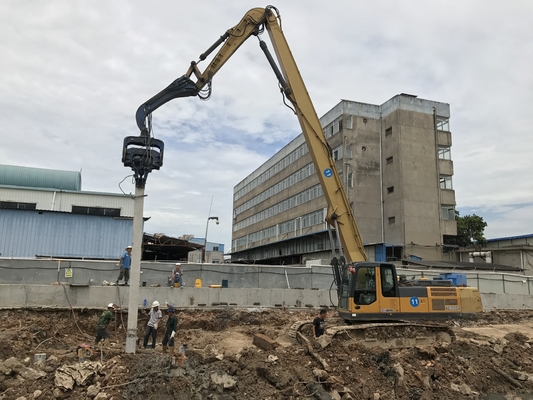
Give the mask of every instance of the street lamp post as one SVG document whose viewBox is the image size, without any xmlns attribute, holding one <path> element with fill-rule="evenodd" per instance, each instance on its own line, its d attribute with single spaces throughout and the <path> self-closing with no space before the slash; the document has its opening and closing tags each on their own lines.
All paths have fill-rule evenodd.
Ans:
<svg viewBox="0 0 533 400">
<path fill-rule="evenodd" d="M 205 263 L 205 257 L 207 241 L 208 227 L 210 219 L 211 220 L 216 220 L 216 222 L 217 226 L 219 224 L 219 220 L 218 217 L 208 217 L 206 225 L 206 229 L 204 241 L 204 246 L 202 250 L 202 263 Z"/>
</svg>

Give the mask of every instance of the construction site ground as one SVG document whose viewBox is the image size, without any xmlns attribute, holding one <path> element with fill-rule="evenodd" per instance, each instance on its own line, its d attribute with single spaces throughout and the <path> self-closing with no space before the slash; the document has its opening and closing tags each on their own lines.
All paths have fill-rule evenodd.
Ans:
<svg viewBox="0 0 533 400">
<path fill-rule="evenodd" d="M 210 399 L 219 400 L 242 399 L 426 399 L 526 399 L 533 390 L 533 311 L 486 311 L 475 320 L 459 320 L 439 322 L 450 327 L 455 335 L 454 341 L 437 341 L 429 345 L 416 345 L 405 348 L 384 349 L 378 346 L 380 338 L 395 337 L 395 327 L 382 327 L 374 346 L 351 340 L 350 333 L 334 335 L 326 347 L 313 340 L 309 325 L 301 327 L 301 338 L 295 331 L 296 321 L 312 321 L 318 310 L 218 308 L 214 309 L 178 310 L 179 325 L 176 337 L 176 357 L 162 353 L 161 342 L 165 327 L 159 327 L 156 350 L 138 348 L 135 354 L 125 354 L 127 314 L 116 313 L 117 318 L 109 327 L 112 344 L 101 353 L 96 349 L 91 357 L 80 363 L 77 351 L 79 344 L 93 344 L 96 321 L 103 310 L 69 310 L 5 309 L 0 311 L 0 399 L 144 399 Z M 340 324 L 334 310 L 329 310 L 326 319 L 326 328 Z M 142 339 L 147 319 L 139 312 L 138 335 Z M 183 343 L 187 345 L 185 353 L 178 353 Z M 420 321 L 426 324 L 437 324 L 433 321 Z"/>
</svg>

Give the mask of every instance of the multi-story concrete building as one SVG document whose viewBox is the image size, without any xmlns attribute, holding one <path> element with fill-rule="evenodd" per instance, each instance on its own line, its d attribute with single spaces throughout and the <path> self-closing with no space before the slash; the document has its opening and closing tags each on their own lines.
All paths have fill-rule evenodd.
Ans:
<svg viewBox="0 0 533 400">
<path fill-rule="evenodd" d="M 407 258 L 451 259 L 446 243 L 450 243 L 456 234 L 455 209 L 455 195 L 452 184 L 453 168 L 450 151 L 452 142 L 449 126 L 450 110 L 449 104 L 422 99 L 406 94 L 399 94 L 379 106 L 343 100 L 321 118 L 321 123 L 359 228 L 369 259 L 379 261 Z M 304 136 L 300 135 L 237 185 L 234 189 L 234 205 L 232 243 L 232 261 L 244 260 L 270 264 L 295 264 L 318 259 L 331 260 L 331 247 L 324 216 L 327 205 Z"/>
</svg>

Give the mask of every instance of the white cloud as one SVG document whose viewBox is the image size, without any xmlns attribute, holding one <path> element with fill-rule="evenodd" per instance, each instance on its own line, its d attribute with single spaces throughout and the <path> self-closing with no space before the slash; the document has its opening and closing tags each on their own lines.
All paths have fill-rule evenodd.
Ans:
<svg viewBox="0 0 533 400">
<path fill-rule="evenodd" d="M 533 119 L 530 108 L 533 103 L 533 31 L 531 27 L 532 3 L 528 1 L 496 2 L 473 0 L 467 2 L 423 1 L 328 2 L 309 0 L 304 3 L 286 0 L 279 4 L 283 28 L 319 117 L 343 99 L 379 104 L 404 91 L 427 99 L 451 103 L 452 116 L 454 184 L 458 206 L 487 212 L 487 237 L 529 233 L 533 222 L 531 208 L 512 206 L 530 202 L 533 189 L 530 179 L 533 148 L 529 132 Z M 52 0 L 46 2 L 0 1 L 0 107 L 2 119 L 0 163 L 83 171 L 83 190 L 119 192 L 118 184 L 129 172 L 120 162 L 123 137 L 138 134 L 135 119 L 137 108 L 179 76 L 226 30 L 236 24 L 250 7 L 247 1 L 218 2 L 205 0 L 148 2 Z M 255 39 L 251 37 L 225 65 L 213 80 L 213 97 L 206 103 L 195 98 L 174 100 L 154 112 L 154 134 L 166 142 L 164 166 L 150 175 L 146 186 L 145 215 L 152 216 L 145 229 L 177 236 L 188 232 L 202 238 L 212 197 L 212 215 L 220 216 L 220 225 L 209 228 L 209 239 L 230 246 L 233 186 L 299 133 L 297 120 L 282 102 L 276 80 Z M 122 186 L 134 191 L 129 179 Z"/>
</svg>

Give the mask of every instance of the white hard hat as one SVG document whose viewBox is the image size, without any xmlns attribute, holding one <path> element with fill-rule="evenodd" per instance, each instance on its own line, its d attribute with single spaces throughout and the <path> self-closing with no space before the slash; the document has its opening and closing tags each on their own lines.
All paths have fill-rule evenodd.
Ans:
<svg viewBox="0 0 533 400">
<path fill-rule="evenodd" d="M 130 249 L 133 247 L 130 245 L 126 247 L 126 249 Z"/>
<path fill-rule="evenodd" d="M 114 304 L 113 303 L 109 303 L 107 307 L 110 308 L 114 308 Z"/>
<path fill-rule="evenodd" d="M 152 304 L 152 307 L 159 307 L 160 303 L 158 301 L 154 301 Z"/>
<path fill-rule="evenodd" d="M 177 266 L 181 266 L 181 263 L 177 262 L 179 263 L 174 264 Z"/>
</svg>

